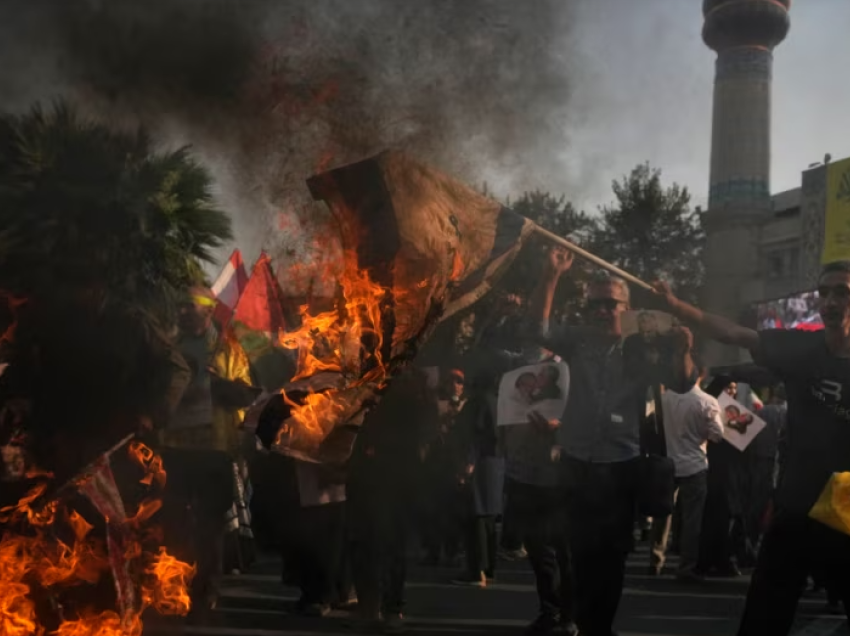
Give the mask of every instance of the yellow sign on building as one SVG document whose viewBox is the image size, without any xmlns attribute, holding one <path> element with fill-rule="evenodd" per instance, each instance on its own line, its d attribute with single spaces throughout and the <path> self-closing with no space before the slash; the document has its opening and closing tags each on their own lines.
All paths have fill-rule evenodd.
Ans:
<svg viewBox="0 0 850 636">
<path fill-rule="evenodd" d="M 827 165 L 827 196 L 825 220 L 825 232 L 822 257 L 822 263 L 828 263 L 833 261 L 850 259 L 850 159 L 846 159 Z"/>
</svg>

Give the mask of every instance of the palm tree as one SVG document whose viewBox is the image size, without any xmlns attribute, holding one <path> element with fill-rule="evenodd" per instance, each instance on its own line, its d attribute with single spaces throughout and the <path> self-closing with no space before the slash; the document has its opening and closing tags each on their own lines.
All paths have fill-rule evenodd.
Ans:
<svg viewBox="0 0 850 636">
<path fill-rule="evenodd" d="M 173 317 L 174 300 L 201 277 L 201 262 L 212 260 L 213 251 L 231 238 L 230 219 L 213 204 L 211 177 L 184 148 L 173 152 L 155 152 L 145 131 L 118 131 L 80 116 L 64 102 L 45 110 L 37 106 L 24 115 L 0 115 L 0 342 L 3 361 L 11 363 L 0 387 L 0 408 L 7 398 L 25 398 L 33 406 L 24 429 L 29 451 L 39 465 L 67 477 L 137 427 L 141 416 L 159 421 L 166 407 L 175 401 L 173 344 L 167 332 Z M 0 444 L 11 435 L 0 421 Z"/>
<path fill-rule="evenodd" d="M 83 117 L 63 101 L 46 110 L 38 105 L 24 115 L 0 115 L 0 289 L 13 296 L 40 297 L 57 294 L 57 290 L 101 289 L 114 298 L 146 307 L 165 318 L 177 293 L 202 278 L 201 263 L 213 261 L 212 252 L 232 238 L 229 217 L 213 205 L 211 175 L 192 158 L 187 147 L 171 152 L 155 152 L 146 131 L 118 131 Z"/>
</svg>

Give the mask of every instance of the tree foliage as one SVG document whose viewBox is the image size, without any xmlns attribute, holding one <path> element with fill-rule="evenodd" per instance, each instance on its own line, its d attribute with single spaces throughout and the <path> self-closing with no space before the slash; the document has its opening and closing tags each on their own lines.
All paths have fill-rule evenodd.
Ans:
<svg viewBox="0 0 850 636">
<path fill-rule="evenodd" d="M 567 201 L 565 195 L 557 196 L 539 190 L 525 193 L 513 203 L 509 202 L 509 207 L 515 212 L 528 218 L 549 231 L 579 243 L 584 243 L 590 238 L 596 226 L 595 220 L 583 212 L 576 210 L 571 202 Z"/>
<path fill-rule="evenodd" d="M 676 184 L 664 188 L 661 179 L 661 171 L 644 163 L 634 168 L 629 175 L 613 182 L 615 202 L 600 209 L 600 217 L 590 239 L 591 251 L 645 281 L 664 279 L 671 283 L 681 297 L 695 299 L 703 279 L 702 252 L 705 241 L 701 210 L 690 208 L 690 195 L 687 189 Z"/>
<path fill-rule="evenodd" d="M 545 229 L 564 237 L 580 245 L 586 244 L 594 234 L 596 224 L 594 219 L 583 212 L 577 211 L 564 195 L 556 196 L 546 192 L 534 191 L 524 193 L 519 199 L 508 204 L 513 211 L 526 217 Z M 527 295 L 531 281 L 537 280 L 543 261 L 541 254 L 549 246 L 549 242 L 535 237 L 525 246 L 502 285 L 506 289 L 522 295 Z"/>
<path fill-rule="evenodd" d="M 525 192 L 518 200 L 507 204 L 513 211 L 530 219 L 540 226 L 581 246 L 587 246 L 596 231 L 596 220 L 573 206 L 564 195 L 557 196 L 541 191 Z M 505 292 L 516 294 L 527 300 L 541 274 L 544 261 L 543 254 L 550 244 L 546 239 L 533 238 L 523 249 L 500 286 Z M 575 316 L 582 302 L 582 286 L 592 269 L 579 259 L 572 275 L 563 277 L 556 292 L 555 311 L 560 314 L 565 313 Z"/>
<path fill-rule="evenodd" d="M 110 297 L 164 312 L 177 292 L 202 278 L 201 262 L 212 260 L 212 252 L 232 237 L 229 217 L 213 204 L 211 176 L 184 148 L 170 152 L 156 152 L 148 135 L 142 130 L 130 132 L 118 131 L 80 116 L 66 103 L 57 103 L 50 111 L 37 106 L 24 115 L 0 115 L 0 290 L 18 297 L 49 296 L 63 290 L 103 289 Z"/>
</svg>

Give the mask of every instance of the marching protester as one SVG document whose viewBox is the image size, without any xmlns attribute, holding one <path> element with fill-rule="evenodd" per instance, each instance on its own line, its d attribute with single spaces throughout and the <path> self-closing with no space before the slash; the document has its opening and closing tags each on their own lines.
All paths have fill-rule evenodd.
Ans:
<svg viewBox="0 0 850 636">
<path fill-rule="evenodd" d="M 490 370 L 478 372 L 470 390 L 470 399 L 461 415 L 463 421 L 462 428 L 469 435 L 468 461 L 463 479 L 466 486 L 467 511 L 466 532 L 466 571 L 454 580 L 456 584 L 486 587 L 488 580 L 495 578 L 496 560 L 498 545 L 496 530 L 496 518 L 502 514 L 504 479 L 504 460 L 502 456 L 496 426 L 496 395 L 498 387 L 499 374 Z"/>
<path fill-rule="evenodd" d="M 506 463 L 506 518 L 514 519 L 535 577 L 540 615 L 527 627 L 528 634 L 546 634 L 562 627 L 567 634 L 576 632 L 574 620 L 574 597 L 563 492 L 560 486 L 560 450 L 555 431 L 544 418 L 523 425 L 505 426 L 503 431 Z"/>
<path fill-rule="evenodd" d="M 732 531 L 737 511 L 741 510 L 740 478 L 734 478 L 740 475 L 740 452 L 729 444 L 710 444 L 707 451 L 708 462 L 707 489 L 700 539 L 699 561 L 696 569 L 697 575 L 724 578 L 737 578 L 741 573 L 734 559 L 735 552 Z M 737 386 L 728 375 L 717 375 L 706 388 L 706 393 L 715 398 L 724 392 L 733 397 Z"/>
<path fill-rule="evenodd" d="M 639 421 L 649 387 L 657 378 L 657 371 L 646 364 L 627 369 L 623 354 L 621 316 L 629 307 L 629 289 L 624 281 L 613 277 L 596 279 L 587 288 L 587 308 L 593 317 L 593 325 L 588 327 L 563 326 L 556 334 L 549 330 L 549 322 L 555 290 L 559 279 L 573 264 L 573 255 L 559 247 L 550 250 L 544 275 L 530 302 L 528 321 L 538 342 L 561 357 L 570 365 L 572 387 L 564 418 L 565 425 L 556 425 L 561 449 L 568 529 L 575 581 L 576 603 L 575 620 L 580 632 L 589 636 L 610 636 L 621 597 L 637 502 L 640 447 Z M 691 353 L 684 350 L 683 359 Z"/>
<path fill-rule="evenodd" d="M 404 629 L 403 616 L 405 602 L 406 554 L 415 515 L 413 496 L 419 463 L 419 447 L 424 431 L 436 418 L 436 404 L 426 378 L 420 370 L 410 367 L 396 379 L 379 404 L 367 416 L 357 437 L 350 463 L 347 485 L 348 523 L 351 542 L 352 566 L 360 616 L 368 628 L 398 633 Z"/>
<path fill-rule="evenodd" d="M 763 539 L 738 632 L 739 636 L 786 635 L 792 629 L 798 601 L 809 573 L 814 569 L 824 572 L 828 581 L 839 589 L 846 610 L 850 605 L 850 538 L 810 517 L 809 512 L 834 473 L 850 471 L 850 396 L 845 388 L 850 382 L 850 261 L 837 261 L 824 266 L 818 279 L 819 311 L 824 323 L 824 331 L 768 330 L 759 332 L 738 325 L 725 318 L 707 313 L 678 299 L 666 284 L 660 282 L 656 288 L 670 312 L 721 342 L 750 350 L 756 363 L 770 370 L 784 382 L 788 397 L 788 435 L 785 464 L 776 495 L 773 519 Z"/>
<path fill-rule="evenodd" d="M 664 390 L 661 398 L 664 417 L 664 429 L 668 456 L 675 462 L 676 500 L 681 520 L 679 526 L 680 534 L 679 541 L 680 559 L 677 574 L 679 580 L 690 582 L 701 579 L 696 572 L 699 554 L 701 526 L 707 491 L 708 460 L 706 452 L 707 442 L 721 442 L 723 434 L 723 424 L 720 407 L 716 399 L 704 392 L 699 385 L 708 371 L 703 368 L 696 383 L 686 393 L 679 393 L 672 389 Z M 658 576 L 664 567 L 672 516 L 653 519 L 652 530 L 652 546 L 650 558 L 650 575 Z"/>
<path fill-rule="evenodd" d="M 422 462 L 422 514 L 420 518 L 421 540 L 426 553 L 423 565 L 438 565 L 443 555 L 450 564 L 455 564 L 463 544 L 464 520 L 466 513 L 461 481 L 467 477 L 465 471 L 468 464 L 468 459 L 464 441 L 465 433 L 459 430 L 460 415 L 467 401 L 465 394 L 465 377 L 460 369 L 451 369 L 444 377 L 438 379 L 437 414 L 433 429 L 427 432 L 420 447 L 420 455 Z"/>
</svg>

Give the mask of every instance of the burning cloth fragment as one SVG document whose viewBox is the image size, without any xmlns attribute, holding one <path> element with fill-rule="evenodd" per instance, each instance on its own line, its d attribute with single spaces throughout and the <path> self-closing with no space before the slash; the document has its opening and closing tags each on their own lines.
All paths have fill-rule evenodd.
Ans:
<svg viewBox="0 0 850 636">
<path fill-rule="evenodd" d="M 336 307 L 314 315 L 302 307 L 301 328 L 281 335 L 280 345 L 298 352 L 296 383 L 284 390 L 284 421 L 274 447 L 279 451 L 323 462 L 345 461 L 357 424 L 395 373 L 411 359 L 439 321 L 474 303 L 490 290 L 534 230 L 530 222 L 470 188 L 397 152 L 388 151 L 372 158 L 313 177 L 307 183 L 315 199 L 326 202 L 339 228 L 343 254 Z M 332 374 L 333 380 L 318 380 L 318 373 Z"/>
<path fill-rule="evenodd" d="M 0 634 L 12 636 L 41 636 L 48 633 L 60 636 L 141 636 L 143 612 L 148 606 L 163 614 L 185 615 L 190 609 L 188 590 L 195 568 L 172 557 L 161 544 L 161 535 L 150 521 L 159 508 L 159 496 L 167 478 L 159 457 L 141 442 L 125 440 L 85 469 L 74 481 L 56 489 L 51 483 L 53 478 L 46 474 L 27 475 L 22 483 L 30 490 L 15 504 L 0 509 Z M 127 509 L 113 474 L 112 463 L 116 459 L 133 468 L 144 495 L 134 509 Z M 56 496 L 45 498 L 45 494 L 52 491 Z"/>
</svg>

